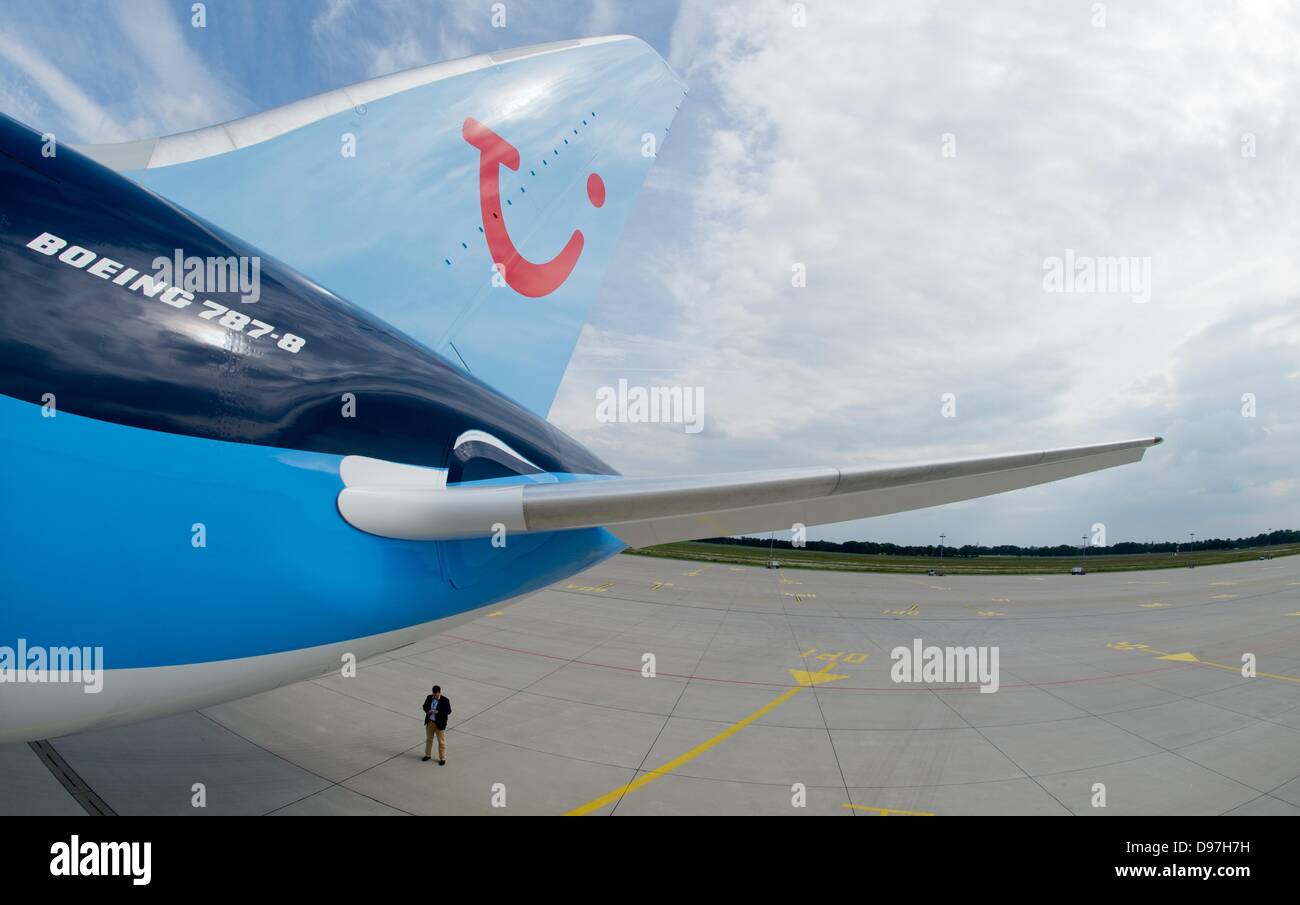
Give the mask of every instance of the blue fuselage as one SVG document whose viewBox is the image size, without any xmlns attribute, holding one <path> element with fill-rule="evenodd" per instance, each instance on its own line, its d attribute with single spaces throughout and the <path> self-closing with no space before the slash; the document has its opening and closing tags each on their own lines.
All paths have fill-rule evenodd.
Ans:
<svg viewBox="0 0 1300 905">
<path fill-rule="evenodd" d="M 66 148 L 43 157 L 41 135 L 0 116 L 0 501 L 0 563 L 4 571 L 0 645 L 100 646 L 108 670 L 135 670 L 230 661 L 321 648 L 373 637 L 405 642 L 403 631 L 522 594 L 574 573 L 619 550 L 619 541 L 602 528 L 517 538 L 495 548 L 489 538 L 438 543 L 397 541 L 368 535 L 343 522 L 336 509 L 340 460 L 349 454 L 447 470 L 456 438 L 471 430 L 492 435 L 549 475 L 598 476 L 614 472 L 558 430 L 405 335 L 272 259 L 260 255 L 260 298 L 251 305 L 234 292 L 169 293 L 128 273 L 156 274 L 158 257 L 227 258 L 260 254 L 226 233 Z M 11 688 L 0 688 L 0 718 L 17 719 L 2 703 Z M 297 665 L 274 679 L 294 678 L 308 667 Z"/>
</svg>

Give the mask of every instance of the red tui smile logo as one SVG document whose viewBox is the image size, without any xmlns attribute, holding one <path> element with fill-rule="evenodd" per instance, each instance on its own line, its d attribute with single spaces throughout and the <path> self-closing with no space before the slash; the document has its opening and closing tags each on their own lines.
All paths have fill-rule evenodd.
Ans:
<svg viewBox="0 0 1300 905">
<path fill-rule="evenodd" d="M 560 252 L 547 262 L 539 263 L 530 262 L 517 250 L 504 223 L 499 186 L 499 167 L 504 166 L 517 171 L 521 159 L 516 148 L 485 125 L 470 117 L 465 119 L 462 129 L 463 138 L 480 151 L 479 191 L 483 226 L 492 260 L 501 267 L 506 284 L 521 294 L 533 298 L 545 296 L 556 290 L 568 277 L 576 265 L 584 245 L 583 232 L 575 229 Z M 593 173 L 587 179 L 587 195 L 593 206 L 600 208 L 605 202 L 605 187 L 600 175 Z"/>
</svg>

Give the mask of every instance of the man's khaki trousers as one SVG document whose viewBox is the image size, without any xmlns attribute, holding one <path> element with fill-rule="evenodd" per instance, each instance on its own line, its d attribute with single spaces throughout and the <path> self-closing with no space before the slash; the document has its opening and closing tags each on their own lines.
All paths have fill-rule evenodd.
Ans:
<svg viewBox="0 0 1300 905">
<path fill-rule="evenodd" d="M 431 757 L 432 748 L 435 734 L 438 742 L 438 760 L 446 760 L 446 753 L 445 730 L 438 729 L 433 721 L 431 720 L 426 723 L 426 736 L 425 757 Z"/>
</svg>

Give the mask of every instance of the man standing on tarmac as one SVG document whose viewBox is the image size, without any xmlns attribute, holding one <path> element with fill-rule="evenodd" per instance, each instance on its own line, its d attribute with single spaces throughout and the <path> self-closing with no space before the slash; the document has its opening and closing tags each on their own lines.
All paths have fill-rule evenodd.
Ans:
<svg viewBox="0 0 1300 905">
<path fill-rule="evenodd" d="M 431 758 L 433 742 L 436 734 L 439 752 L 439 765 L 446 765 L 446 751 L 445 732 L 451 709 L 449 699 L 442 694 L 440 686 L 434 684 L 430 694 L 426 698 L 423 705 L 425 716 L 426 743 L 424 756 L 422 760 L 428 762 Z"/>
</svg>

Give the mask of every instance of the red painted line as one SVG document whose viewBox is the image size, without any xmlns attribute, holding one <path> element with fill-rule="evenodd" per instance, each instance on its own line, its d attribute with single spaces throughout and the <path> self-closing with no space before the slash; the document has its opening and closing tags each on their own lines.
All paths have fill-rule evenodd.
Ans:
<svg viewBox="0 0 1300 905">
<path fill-rule="evenodd" d="M 442 637 L 514 653 L 602 669 L 625 672 L 640 673 L 640 668 L 623 666 L 558 656 L 449 634 Z M 981 687 L 977 685 L 864 687 L 860 686 L 818 685 L 820 691 L 849 692 L 882 692 L 923 693 L 968 691 L 977 693 Z M 1022 683 L 1000 684 L 999 689 L 1035 688 L 1131 677 L 1166 671 L 1190 664 L 1171 663 L 1170 665 L 1129 672 L 1036 683 Z M 786 683 L 734 679 L 662 672 L 656 672 L 660 676 L 714 683 L 779 688 L 793 687 Z"/>
</svg>

